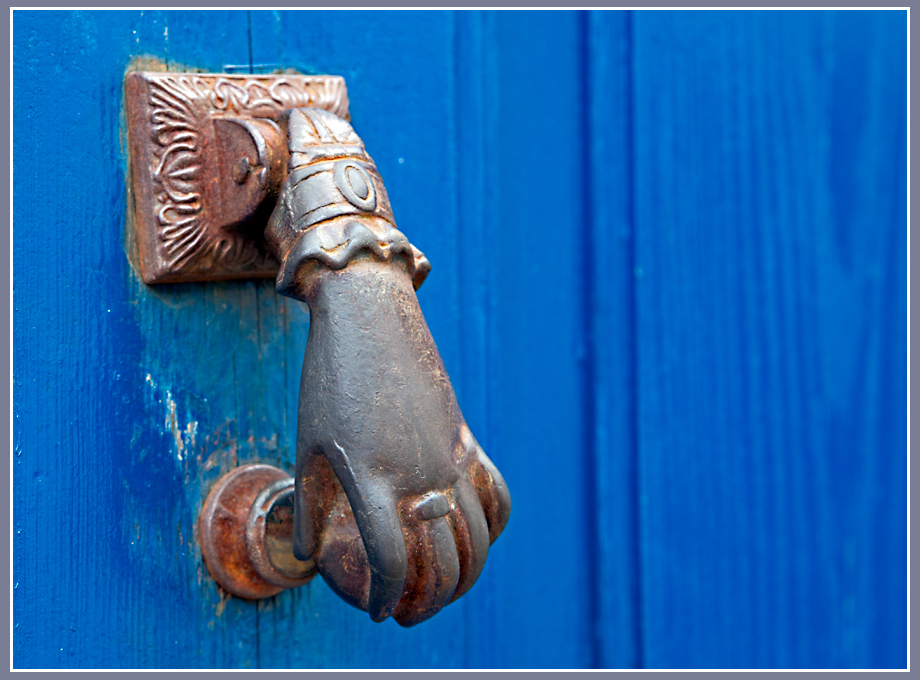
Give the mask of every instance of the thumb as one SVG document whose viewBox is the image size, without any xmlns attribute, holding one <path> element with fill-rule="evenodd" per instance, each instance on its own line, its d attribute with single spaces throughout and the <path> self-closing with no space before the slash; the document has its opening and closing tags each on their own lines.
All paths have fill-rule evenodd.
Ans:
<svg viewBox="0 0 920 680">
<path fill-rule="evenodd" d="M 392 614 L 402 595 L 407 572 L 408 559 L 406 546 L 399 515 L 392 493 L 385 484 L 372 478 L 359 479 L 356 475 L 347 450 L 333 439 L 333 446 L 325 451 L 326 458 L 335 471 L 348 499 L 364 544 L 371 574 L 368 608 L 368 612 L 374 621 L 381 622 Z"/>
</svg>

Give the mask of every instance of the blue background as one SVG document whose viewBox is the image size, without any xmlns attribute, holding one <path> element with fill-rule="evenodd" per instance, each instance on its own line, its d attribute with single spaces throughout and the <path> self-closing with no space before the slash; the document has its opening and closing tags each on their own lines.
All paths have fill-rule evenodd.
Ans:
<svg viewBox="0 0 920 680">
<path fill-rule="evenodd" d="M 905 667 L 906 663 L 906 12 L 33 12 L 14 14 L 14 480 L 13 647 L 15 667 Z M 337 599 L 320 579 L 261 603 L 222 598 L 202 563 L 193 528 L 204 495 L 220 474 L 243 462 L 293 463 L 297 390 L 309 318 L 302 305 L 275 295 L 271 281 L 145 286 L 125 257 L 126 151 L 122 91 L 125 68 L 145 54 L 175 70 L 266 63 L 346 77 L 354 123 L 384 176 L 399 226 L 434 264 L 419 297 L 471 428 L 508 480 L 515 508 L 474 590 L 430 621 L 410 630 L 379 624 Z"/>
</svg>

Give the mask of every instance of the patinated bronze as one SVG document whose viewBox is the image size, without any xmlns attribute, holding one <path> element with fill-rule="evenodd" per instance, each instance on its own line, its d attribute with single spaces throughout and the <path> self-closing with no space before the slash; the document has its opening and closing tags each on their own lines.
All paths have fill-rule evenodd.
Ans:
<svg viewBox="0 0 920 680">
<path fill-rule="evenodd" d="M 265 234 L 282 264 L 277 280 L 277 291 L 308 303 L 312 315 L 301 383 L 295 480 L 294 553 L 300 560 L 315 559 L 320 574 L 338 594 L 379 622 L 391 615 L 402 625 L 413 625 L 428 618 L 472 587 L 483 568 L 490 544 L 504 528 L 511 506 L 504 479 L 476 442 L 464 420 L 444 366 L 421 311 L 415 291 L 429 270 L 428 260 L 396 229 L 383 183 L 362 143 L 347 122 L 321 109 L 294 110 L 289 117 L 290 173 Z"/>
<path fill-rule="evenodd" d="M 490 545 L 503 530 L 510 512 L 510 498 L 503 478 L 475 440 L 462 415 L 448 376 L 415 296 L 430 268 L 428 261 L 397 228 L 382 179 L 339 105 L 320 108 L 296 105 L 281 113 L 266 103 L 266 117 L 213 116 L 211 137 L 199 147 L 201 162 L 193 172 L 175 171 L 182 181 L 198 181 L 197 237 L 179 243 L 244 243 L 269 205 L 274 209 L 256 245 L 209 246 L 189 255 L 186 245 L 168 248 L 171 220 L 185 214 L 177 207 L 191 187 L 181 183 L 168 188 L 172 156 L 161 149 L 188 139 L 184 119 L 161 115 L 154 138 L 161 150 L 134 165 L 139 227 L 143 210 L 158 210 L 148 247 L 149 280 L 162 281 L 261 275 L 273 270 L 262 260 L 230 257 L 254 247 L 275 260 L 277 292 L 305 302 L 310 308 L 310 326 L 300 390 L 296 464 L 293 480 L 279 469 L 263 465 L 242 466 L 221 479 L 207 498 L 198 526 L 202 551 L 211 574 L 227 591 L 254 600 L 303 584 L 317 571 L 337 594 L 379 622 L 391 616 L 404 627 L 426 620 L 472 587 L 483 568 Z M 194 100 L 193 91 L 209 102 L 221 101 L 221 86 L 189 76 L 166 85 L 147 74 L 136 78 L 127 90 L 154 102 L 154 89 L 167 107 Z M 254 92 L 244 83 L 234 92 Z"/>
</svg>

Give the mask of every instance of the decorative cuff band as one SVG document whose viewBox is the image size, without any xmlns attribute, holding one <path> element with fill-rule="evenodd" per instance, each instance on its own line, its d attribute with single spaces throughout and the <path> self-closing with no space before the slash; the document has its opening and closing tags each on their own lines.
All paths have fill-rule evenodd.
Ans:
<svg viewBox="0 0 920 680">
<path fill-rule="evenodd" d="M 308 230 L 302 234 L 283 262 L 276 279 L 276 291 L 283 295 L 300 298 L 304 292 L 304 269 L 313 263 L 335 270 L 344 269 L 361 251 L 368 251 L 377 260 L 388 261 L 397 257 L 403 258 L 415 288 L 419 288 L 430 271 L 430 264 L 424 254 L 410 243 L 404 234 L 383 220 L 375 221 L 374 225 L 382 233 L 375 233 L 367 223 L 353 219 L 349 220 L 335 220 L 323 223 Z"/>
</svg>

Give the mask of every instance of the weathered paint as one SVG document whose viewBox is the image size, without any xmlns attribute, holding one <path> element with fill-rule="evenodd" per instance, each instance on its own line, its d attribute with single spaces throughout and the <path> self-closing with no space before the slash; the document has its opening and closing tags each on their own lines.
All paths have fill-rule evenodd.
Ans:
<svg viewBox="0 0 920 680">
<path fill-rule="evenodd" d="M 727 13 L 221 12 L 16 12 L 14 18 L 14 663 L 19 667 L 301 667 L 902 666 L 906 663 L 905 316 L 905 13 Z M 320 580 L 259 604 L 221 597 L 202 564 L 193 529 L 206 491 L 222 473 L 242 463 L 260 461 L 291 469 L 300 368 L 309 320 L 303 306 L 275 295 L 271 281 L 144 286 L 125 257 L 126 167 L 121 91 L 125 67 L 144 55 L 178 70 L 257 62 L 346 77 L 353 116 L 384 178 L 399 226 L 434 266 L 418 296 L 471 428 L 514 492 L 514 514 L 473 590 L 428 622 L 410 630 L 375 624 L 337 599 Z"/>
</svg>

